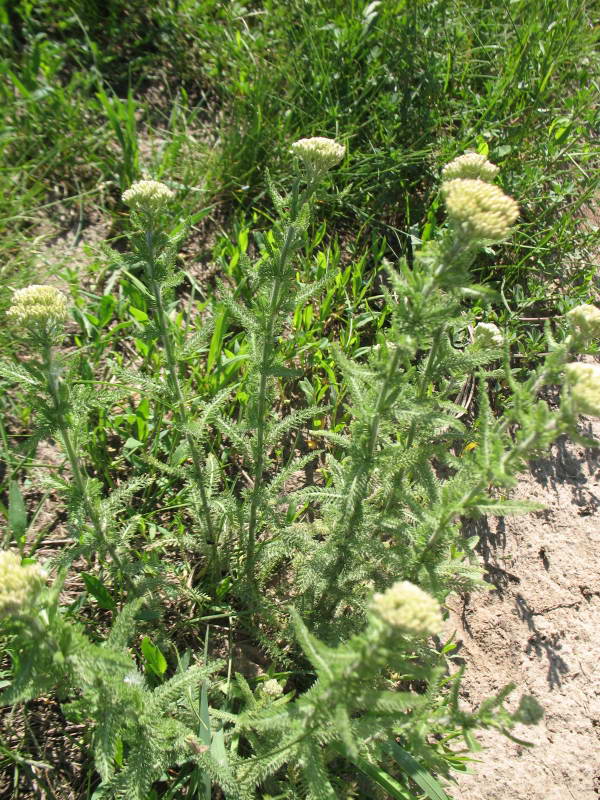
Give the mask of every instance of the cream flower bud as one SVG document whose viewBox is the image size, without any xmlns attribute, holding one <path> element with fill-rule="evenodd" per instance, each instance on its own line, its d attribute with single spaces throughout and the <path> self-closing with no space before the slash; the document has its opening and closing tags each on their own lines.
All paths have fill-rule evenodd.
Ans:
<svg viewBox="0 0 600 800">
<path fill-rule="evenodd" d="M 314 137 L 299 140 L 292 144 L 291 148 L 292 152 L 300 157 L 303 161 L 307 170 L 314 173 L 321 173 L 327 171 L 339 163 L 345 155 L 345 146 L 332 139 L 321 137 Z"/>
<path fill-rule="evenodd" d="M 376 593 L 373 597 L 371 604 L 371 611 L 386 624 L 407 635 L 426 636 L 436 634 L 441 630 L 443 622 L 439 604 L 434 598 L 410 582 L 405 581 L 394 583 L 385 593 Z"/>
<path fill-rule="evenodd" d="M 597 307 L 587 304 L 582 304 L 568 311 L 567 316 L 574 330 L 589 339 L 600 338 L 600 311 Z"/>
<path fill-rule="evenodd" d="M 451 223 L 459 229 L 465 237 L 478 240 L 499 241 L 505 238 L 520 212 L 516 202 L 498 187 L 478 179 L 468 179 L 456 178 L 442 184 L 441 189 Z"/>
<path fill-rule="evenodd" d="M 122 197 L 123 201 L 133 209 L 140 212 L 154 213 L 163 209 L 174 196 L 174 193 L 163 183 L 153 180 L 141 180 L 133 184 L 129 189 L 124 192 Z"/>
<path fill-rule="evenodd" d="M 458 178 L 473 179 L 478 179 L 487 182 L 492 182 L 499 171 L 498 167 L 486 159 L 485 156 L 472 152 L 468 152 L 463 155 L 456 158 L 444 167 L 442 171 L 442 178 L 446 181 Z"/>
<path fill-rule="evenodd" d="M 30 565 L 22 566 L 20 556 L 12 551 L 0 551 L 0 618 L 27 610 L 33 601 L 43 582 L 44 573 L 38 565 Z"/>
<path fill-rule="evenodd" d="M 266 695 L 275 698 L 281 696 L 283 693 L 283 689 L 276 679 L 268 679 L 262 686 L 262 692 Z"/>
<path fill-rule="evenodd" d="M 41 285 L 32 285 L 25 288 L 17 290 L 13 293 L 12 304 L 7 311 L 7 318 L 17 324 L 27 326 L 44 326 L 62 324 L 68 317 L 68 306 L 67 299 L 64 294 L 54 287 Z"/>
<path fill-rule="evenodd" d="M 575 362 L 566 365 L 565 373 L 572 388 L 572 395 L 575 406 L 578 412 L 593 416 L 600 417 L 600 365 Z"/>
<path fill-rule="evenodd" d="M 504 338 L 499 328 L 494 324 L 481 322 L 476 325 L 474 329 L 474 341 L 476 345 L 482 349 L 496 349 L 504 347 Z"/>
</svg>

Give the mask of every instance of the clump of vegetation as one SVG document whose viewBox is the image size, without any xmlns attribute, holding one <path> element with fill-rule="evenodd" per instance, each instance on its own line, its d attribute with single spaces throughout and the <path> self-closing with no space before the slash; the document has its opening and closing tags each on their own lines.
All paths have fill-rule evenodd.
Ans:
<svg viewBox="0 0 600 800">
<path fill-rule="evenodd" d="M 114 283 L 126 275 L 148 312 L 134 306 L 136 348 L 117 348 L 98 380 L 81 350 L 65 349 L 67 298 L 53 286 L 31 286 L 15 293 L 7 317 L 25 355 L 19 363 L 2 363 L 2 376 L 15 383 L 33 414 L 33 443 L 49 437 L 61 447 L 68 472 L 47 482 L 65 501 L 70 542 L 45 569 L 58 574 L 48 585 L 34 558 L 19 559 L 14 549 L 0 553 L 2 634 L 10 663 L 1 702 L 7 706 L 54 693 L 66 718 L 90 726 L 86 744 L 93 758 L 93 797 L 145 800 L 151 797 L 330 798 L 345 796 L 410 798 L 415 788 L 436 799 L 447 796 L 432 772 L 447 779 L 465 760 L 452 745 L 460 737 L 472 749 L 475 729 L 492 726 L 506 732 L 517 722 L 534 723 L 542 713 L 533 698 L 524 697 L 513 714 L 504 705 L 510 686 L 469 714 L 458 703 L 461 673 L 450 669 L 453 645 L 442 640 L 442 609 L 449 592 L 484 586 L 475 540 L 465 538 L 462 520 L 482 514 L 522 513 L 534 506 L 512 501 L 507 494 L 528 459 L 566 432 L 577 437 L 577 413 L 600 408 L 597 369 L 571 362 L 597 335 L 597 310 L 581 305 L 570 316 L 571 328 L 556 335 L 546 327 L 547 356 L 523 379 L 514 372 L 506 338 L 493 322 L 475 322 L 470 301 L 484 302 L 487 290 L 473 279 L 473 266 L 482 248 L 492 249 L 509 235 L 518 215 L 518 204 L 494 184 L 495 165 L 471 153 L 447 166 L 441 189 L 448 223 L 414 249 L 411 260 L 380 264 L 381 303 L 372 306 L 361 352 L 349 353 L 342 336 L 332 349 L 340 395 L 318 396 L 304 377 L 302 353 L 293 336 L 298 310 L 325 302 L 339 275 L 319 253 L 311 255 L 323 269 L 315 280 L 300 272 L 323 183 L 347 151 L 339 142 L 320 137 L 299 140 L 291 147 L 302 163 L 287 191 L 268 183 L 277 219 L 257 237 L 257 257 L 239 256 L 237 286 L 220 283 L 220 302 L 244 336 L 229 360 L 244 363 L 234 379 L 212 386 L 195 365 L 209 362 L 220 317 L 183 324 L 176 291 L 184 277 L 177 257 L 190 225 L 172 213 L 174 190 L 156 180 L 135 181 L 122 197 L 131 210 L 130 251 L 111 254 Z M 114 415 L 127 406 L 139 438 L 130 437 L 103 472 L 91 470 Z M 254 669 L 234 669 L 221 658 L 236 640 L 255 648 Z M 62 599 L 65 580 L 82 573 L 82 601 L 68 605 Z M 490 408 L 490 388 L 501 379 L 507 387 L 501 419 Z M 22 552 L 26 543 L 18 499 L 11 506 L 13 532 Z M 543 390 L 563 382 L 561 404 L 548 403 Z M 471 383 L 476 398 L 468 410 L 460 401 Z"/>
</svg>

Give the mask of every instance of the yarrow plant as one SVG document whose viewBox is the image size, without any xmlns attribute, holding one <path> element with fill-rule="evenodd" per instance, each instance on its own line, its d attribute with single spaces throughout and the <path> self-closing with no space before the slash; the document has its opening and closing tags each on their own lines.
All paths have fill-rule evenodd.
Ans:
<svg viewBox="0 0 600 800">
<path fill-rule="evenodd" d="M 60 338 L 63 327 L 68 317 L 68 301 L 64 294 L 54 286 L 32 285 L 13 292 L 12 303 L 7 312 L 7 317 L 14 329 L 20 329 L 23 334 L 35 339 L 52 341 L 56 337 Z"/>
<path fill-rule="evenodd" d="M 34 603 L 36 597 L 43 583 L 44 573 L 37 564 L 22 565 L 22 559 L 18 553 L 11 551 L 0 551 L 0 618 L 12 615 L 20 615 L 27 611 Z"/>
<path fill-rule="evenodd" d="M 386 624 L 404 634 L 426 637 L 441 633 L 443 622 L 439 603 L 433 598 L 421 589 L 408 581 L 394 583 L 385 593 L 377 593 L 373 596 L 371 611 Z"/>
<path fill-rule="evenodd" d="M 158 181 L 137 181 L 122 196 L 131 213 L 130 254 L 113 254 L 114 264 L 135 279 L 142 344 L 148 358 L 134 367 L 118 352 L 100 393 L 78 377 L 77 362 L 61 353 L 69 304 L 57 289 L 35 286 L 16 292 L 8 316 L 28 351 L 22 365 L 1 365 L 2 374 L 21 382 L 38 414 L 37 438 L 53 437 L 64 450 L 66 475 L 51 485 L 65 496 L 72 544 L 56 558 L 57 575 L 48 587 L 39 568 L 10 552 L 0 552 L 0 627 L 8 639 L 12 674 L 1 696 L 7 705 L 54 693 L 69 719 L 90 728 L 96 800 L 144 800 L 163 791 L 210 799 L 213 787 L 232 800 L 269 797 L 333 800 L 365 784 L 365 796 L 408 797 L 416 782 L 445 799 L 443 787 L 427 770 L 448 777 L 458 758 L 447 742 L 461 735 L 470 749 L 477 727 L 509 730 L 516 722 L 533 723 L 541 716 L 535 701 L 524 697 L 513 714 L 503 706 L 511 686 L 470 714 L 459 706 L 460 671 L 447 672 L 453 644 L 441 642 L 445 600 L 452 591 L 473 590 L 485 583 L 473 540 L 465 537 L 461 520 L 475 515 L 526 511 L 530 506 L 504 497 L 529 458 L 564 433 L 576 434 L 577 413 L 600 413 L 600 367 L 573 361 L 600 331 L 597 309 L 579 306 L 568 315 L 571 331 L 556 338 L 547 328 L 548 356 L 523 382 L 515 378 L 502 332 L 492 322 L 475 324 L 472 346 L 458 335 L 473 323 L 467 301 L 482 290 L 472 282 L 471 267 L 479 249 L 506 239 L 518 217 L 518 204 L 490 182 L 498 169 L 481 156 L 466 153 L 444 168 L 442 188 L 448 222 L 406 262 L 381 264 L 383 304 L 369 309 L 375 327 L 359 357 L 351 358 L 341 343 L 330 350 L 342 391 L 335 399 L 345 424 L 329 425 L 331 409 L 320 400 L 289 408 L 307 383 L 297 349 L 288 347 L 296 311 L 316 302 L 336 279 L 328 271 L 311 283 L 299 274 L 297 256 L 307 251 L 319 182 L 344 158 L 345 146 L 319 136 L 292 144 L 299 166 L 288 193 L 270 185 L 276 220 L 271 230 L 256 236 L 256 258 L 239 257 L 240 285 L 219 285 L 220 300 L 239 336 L 240 383 L 207 392 L 201 365 L 223 331 L 204 322 L 189 338 L 176 312 L 177 254 L 187 227 L 169 213 L 174 192 Z M 130 391 L 160 423 L 146 452 L 138 439 L 134 476 L 99 480 L 87 465 L 88 418 L 127 404 Z M 234 675 L 214 654 L 231 651 L 238 638 L 259 652 L 256 663 Z M 488 384 L 499 377 L 501 362 L 511 394 L 500 418 L 491 411 Z M 81 597 L 67 609 L 59 603 L 67 569 L 75 580 L 85 563 Z M 471 410 L 476 424 L 468 428 L 460 401 L 466 382 L 479 384 Z M 564 403 L 554 409 L 540 396 L 544 387 L 565 382 Z M 88 631 L 91 596 L 103 611 Z"/>
<path fill-rule="evenodd" d="M 491 183 L 497 175 L 499 171 L 498 167 L 487 160 L 485 156 L 472 152 L 468 152 L 456 158 L 442 169 L 442 177 L 444 181 L 449 181 L 455 179 L 478 179 L 486 182 Z"/>
<path fill-rule="evenodd" d="M 600 416 L 600 365 L 581 363 L 568 363 L 565 368 L 565 374 L 572 388 L 572 395 L 575 406 L 578 412 L 596 417 Z"/>
<path fill-rule="evenodd" d="M 568 312 L 567 316 L 575 333 L 582 336 L 585 341 L 589 342 L 600 339 L 600 309 L 594 306 L 587 304 L 582 304 L 575 307 Z"/>
<path fill-rule="evenodd" d="M 443 183 L 441 189 L 450 222 L 461 236 L 472 240 L 495 242 L 501 241 L 507 237 L 519 214 L 518 204 L 498 187 L 480 179 L 462 178 L 454 178 Z"/>
<path fill-rule="evenodd" d="M 143 180 L 135 183 L 127 190 L 124 193 L 122 198 L 125 203 L 138 212 L 152 213 L 162 210 L 166 205 L 174 196 L 173 192 L 163 183 L 153 180 Z"/>
<path fill-rule="evenodd" d="M 475 327 L 473 332 L 475 344 L 479 347 L 484 348 L 502 348 L 504 344 L 504 338 L 502 333 L 496 325 L 492 323 L 479 322 Z"/>
<path fill-rule="evenodd" d="M 317 178 L 337 165 L 343 158 L 345 154 L 345 147 L 341 144 L 331 139 L 323 137 L 314 137 L 299 140 L 292 145 L 291 149 L 293 153 L 301 158 L 307 171 L 311 177 Z"/>
</svg>

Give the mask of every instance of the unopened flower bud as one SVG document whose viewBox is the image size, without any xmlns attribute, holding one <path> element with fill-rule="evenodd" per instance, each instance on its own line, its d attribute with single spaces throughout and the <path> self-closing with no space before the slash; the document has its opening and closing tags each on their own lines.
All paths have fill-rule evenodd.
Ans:
<svg viewBox="0 0 600 800">
<path fill-rule="evenodd" d="M 588 339 L 593 339 L 600 338 L 600 310 L 595 306 L 588 304 L 582 304 L 568 311 L 567 316 L 574 330 Z"/>
<path fill-rule="evenodd" d="M 405 581 L 394 583 L 385 593 L 376 593 L 373 597 L 371 604 L 371 611 L 386 624 L 404 634 L 424 637 L 435 634 L 440 632 L 443 623 L 439 604 L 434 598 L 410 582 Z"/>
<path fill-rule="evenodd" d="M 284 690 L 276 679 L 268 679 L 262 686 L 262 692 L 266 695 L 270 697 L 275 698 L 281 696 Z"/>
<path fill-rule="evenodd" d="M 457 178 L 443 183 L 441 188 L 450 221 L 462 235 L 470 239 L 493 242 L 504 240 L 520 213 L 517 203 L 497 186 L 478 179 L 467 179 Z"/>
<path fill-rule="evenodd" d="M 174 197 L 174 193 L 164 184 L 158 181 L 152 180 L 142 180 L 135 183 L 127 190 L 123 194 L 122 198 L 124 202 L 136 211 L 148 213 L 155 213 L 165 208 L 169 201 Z"/>
<path fill-rule="evenodd" d="M 474 329 L 474 342 L 480 349 L 497 349 L 504 347 L 504 338 L 502 333 L 496 325 L 492 323 L 487 323 L 481 322 L 476 325 Z"/>
<path fill-rule="evenodd" d="M 7 311 L 7 319 L 20 326 L 30 328 L 45 329 L 62 324 L 68 317 L 68 305 L 66 296 L 53 286 L 37 285 L 33 285 L 17 290 L 13 293 L 12 304 Z"/>
<path fill-rule="evenodd" d="M 292 152 L 300 157 L 303 161 L 306 168 L 309 173 L 322 173 L 327 171 L 339 163 L 345 155 L 345 146 L 332 139 L 321 137 L 314 137 L 299 140 L 292 144 L 291 148 Z"/>
<path fill-rule="evenodd" d="M 39 566 L 34 564 L 22 566 L 20 556 L 12 551 L 0 551 L 0 618 L 21 613 L 29 608 L 43 584 L 44 573 Z"/>
<path fill-rule="evenodd" d="M 468 179 L 477 179 L 487 182 L 492 182 L 499 171 L 498 167 L 486 159 L 485 156 L 472 152 L 468 152 L 463 155 L 456 158 L 448 164 L 442 170 L 442 178 L 447 181 L 459 178 Z"/>
<path fill-rule="evenodd" d="M 566 364 L 565 373 L 572 388 L 572 395 L 575 407 L 578 412 L 600 418 L 600 364 L 587 364 L 579 362 Z"/>
</svg>

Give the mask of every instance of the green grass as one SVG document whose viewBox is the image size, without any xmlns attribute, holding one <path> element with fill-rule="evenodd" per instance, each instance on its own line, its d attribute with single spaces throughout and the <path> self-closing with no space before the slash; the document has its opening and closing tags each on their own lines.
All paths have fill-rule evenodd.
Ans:
<svg viewBox="0 0 600 800">
<path fill-rule="evenodd" d="M 17 204 L 20 213 L 42 204 L 59 183 L 66 198 L 107 183 L 108 199 L 117 201 L 118 192 L 144 170 L 179 184 L 183 206 L 217 203 L 221 217 L 268 207 L 264 189 L 267 166 L 277 178 L 287 164 L 289 143 L 304 135 L 335 135 L 348 143 L 349 155 L 336 180 L 338 192 L 325 201 L 327 218 L 335 221 L 337 235 L 367 245 L 374 229 L 386 236 L 390 253 L 407 248 L 409 234 L 428 216 L 435 225 L 437 202 L 434 186 L 441 165 L 469 147 L 480 150 L 501 166 L 504 188 L 524 203 L 520 232 L 506 252 L 503 273 L 485 277 L 526 284 L 530 275 L 556 278 L 558 266 L 575 248 L 580 207 L 593 197 L 598 184 L 593 133 L 598 127 L 598 70 L 592 9 L 584 2 L 525 1 L 493 5 L 469 1 L 357 3 L 341 0 L 334 2 L 293 3 L 267 2 L 255 7 L 217 3 L 112 4 L 104 19 L 91 3 L 18 3 L 3 26 L 4 56 L 3 181 L 12 188 L 7 217 Z"/>
</svg>

